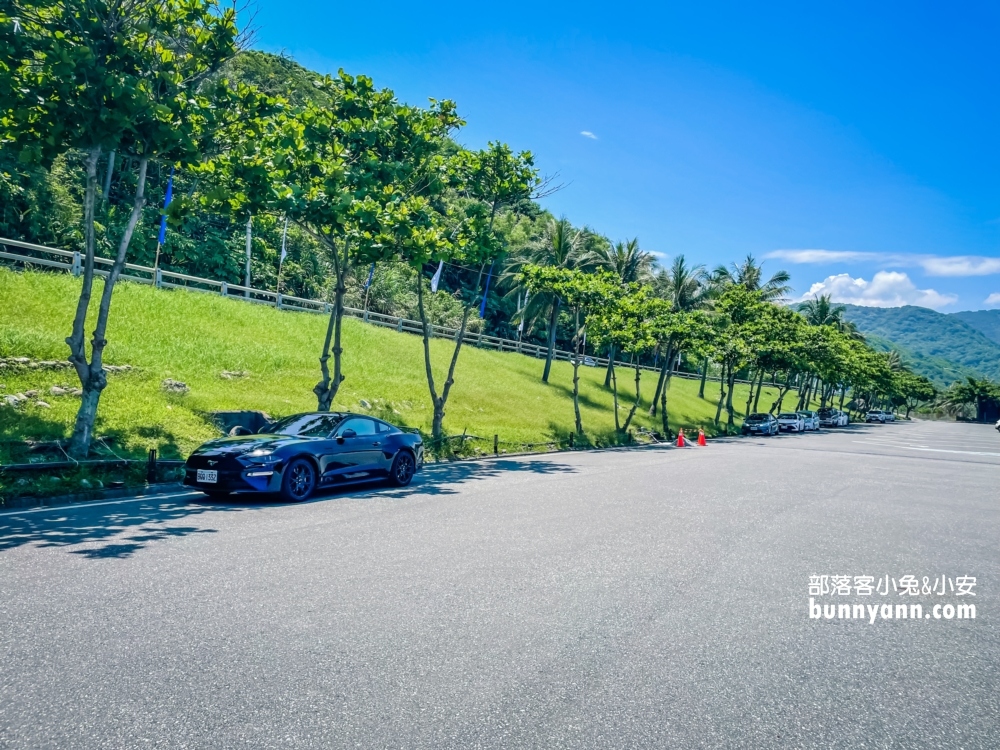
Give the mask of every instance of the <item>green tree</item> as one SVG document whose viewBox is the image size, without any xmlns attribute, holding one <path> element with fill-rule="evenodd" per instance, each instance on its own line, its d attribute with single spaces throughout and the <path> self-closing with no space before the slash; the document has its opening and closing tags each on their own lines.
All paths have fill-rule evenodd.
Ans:
<svg viewBox="0 0 1000 750">
<path fill-rule="evenodd" d="M 519 273 L 519 282 L 534 294 L 546 293 L 556 296 L 563 301 L 569 311 L 573 324 L 572 346 L 573 350 L 573 399 L 576 434 L 583 435 L 583 429 L 579 403 L 579 368 L 584 355 L 583 344 L 584 335 L 589 321 L 616 304 L 618 297 L 624 292 L 615 278 L 605 271 L 589 273 L 578 270 L 528 264 Z"/>
<path fill-rule="evenodd" d="M 227 95 L 225 86 L 211 77 L 237 50 L 235 12 L 222 9 L 212 0 L 13 0 L 0 9 L 0 119 L 5 145 L 19 152 L 20 162 L 49 167 L 61 155 L 75 149 L 84 152 L 85 183 L 82 224 L 85 248 L 82 286 L 70 337 L 66 338 L 83 393 L 71 440 L 71 454 L 82 457 L 88 454 L 100 397 L 108 382 L 102 362 L 113 291 L 124 266 L 131 240 L 146 201 L 146 178 L 150 159 L 180 166 L 197 162 L 203 150 L 203 136 L 226 111 L 217 101 Z M 116 256 L 105 280 L 88 355 L 84 329 L 93 291 L 95 246 L 95 206 L 98 189 L 98 164 L 102 154 L 110 149 L 131 156 L 139 166 L 129 217 L 119 237 Z"/>
<path fill-rule="evenodd" d="M 652 279 L 652 270 L 655 259 L 653 255 L 640 249 L 638 237 L 622 242 L 612 243 L 603 240 L 583 255 L 581 266 L 588 268 L 597 268 L 604 269 L 618 278 L 623 286 L 635 283 L 648 284 Z M 614 361 L 617 353 L 615 344 L 611 344 L 608 350 L 608 363 L 605 376 L 605 387 L 609 387 L 614 376 Z"/>
<path fill-rule="evenodd" d="M 423 210 L 412 203 L 428 192 L 439 194 L 448 169 L 442 153 L 447 135 L 462 124 L 451 101 L 433 102 L 427 110 L 400 104 L 391 90 L 376 88 L 370 78 L 339 73 L 336 78 L 328 77 L 312 82 L 318 97 L 308 100 L 303 107 L 280 110 L 265 119 L 241 121 L 231 134 L 229 146 L 209 168 L 223 176 L 215 193 L 207 193 L 207 201 L 227 203 L 230 212 L 245 218 L 262 212 L 283 216 L 325 247 L 333 295 L 329 320 L 319 359 L 321 378 L 314 388 L 319 411 L 329 411 L 344 378 L 342 332 L 347 285 L 356 267 L 396 257 L 398 225 Z"/>
<path fill-rule="evenodd" d="M 711 290 L 708 277 L 702 265 L 689 266 L 683 254 L 674 257 L 669 269 L 662 269 L 655 278 L 653 286 L 655 293 L 669 304 L 670 310 L 676 313 L 684 313 L 707 308 L 711 299 Z M 683 349 L 677 337 L 668 335 L 659 342 L 664 357 L 654 395 L 649 410 L 649 416 L 655 416 L 657 409 L 657 403 L 669 382 L 677 356 Z M 703 362 L 703 368 L 700 395 L 703 396 L 705 380 L 707 376 L 707 356 Z M 669 326 L 660 329 L 665 332 L 670 330 Z"/>
<path fill-rule="evenodd" d="M 985 421 L 985 414 L 988 408 L 1000 404 L 1000 385 L 987 379 L 979 379 L 967 375 L 965 382 L 956 383 L 944 394 L 942 402 L 944 406 L 951 407 L 954 411 L 965 405 L 973 405 L 976 410 L 976 421 Z"/>
</svg>

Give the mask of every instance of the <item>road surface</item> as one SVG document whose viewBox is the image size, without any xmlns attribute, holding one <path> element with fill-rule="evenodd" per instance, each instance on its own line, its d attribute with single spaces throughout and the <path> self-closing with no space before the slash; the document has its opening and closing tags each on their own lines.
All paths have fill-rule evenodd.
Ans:
<svg viewBox="0 0 1000 750">
<path fill-rule="evenodd" d="M 407 490 L 375 488 L 328 496 L 297 506 L 263 501 L 218 503 L 186 495 L 0 515 L 0 748 L 640 748 L 693 747 L 994 748 L 1000 746 L 1000 641 L 998 631 L 1000 437 L 990 427 L 922 422 L 852 427 L 824 433 L 710 443 L 707 448 L 606 451 L 475 462 L 430 468 Z M 810 576 L 870 575 L 888 588 L 887 594 L 813 597 L 821 603 L 922 603 L 922 619 L 810 619 Z M 925 617 L 941 603 L 976 603 L 976 619 Z M 944 593 L 901 594 L 905 574 L 944 583 Z M 975 597 L 954 593 L 957 578 L 976 578 Z"/>
</svg>

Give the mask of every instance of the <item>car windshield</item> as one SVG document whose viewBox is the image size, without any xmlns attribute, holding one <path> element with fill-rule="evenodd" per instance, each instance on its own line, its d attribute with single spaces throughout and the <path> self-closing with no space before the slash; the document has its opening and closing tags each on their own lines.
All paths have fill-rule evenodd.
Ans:
<svg viewBox="0 0 1000 750">
<path fill-rule="evenodd" d="M 770 415 L 764 414 L 751 414 L 747 419 L 747 421 L 753 421 L 757 422 L 762 421 L 767 421 Z"/>
<path fill-rule="evenodd" d="M 341 414 L 301 414 L 287 417 L 269 426 L 265 427 L 262 431 L 268 434 L 276 434 L 294 436 L 308 436 L 315 437 L 329 435 L 343 418 Z"/>
<path fill-rule="evenodd" d="M 813 413 L 804 411 L 805 412 L 798 412 L 795 414 L 805 417 L 811 417 Z"/>
<path fill-rule="evenodd" d="M 778 419 L 798 419 L 799 415 L 795 413 L 783 413 L 779 415 Z"/>
<path fill-rule="evenodd" d="M 829 416 L 834 414 L 836 412 L 832 409 L 828 408 L 824 408 L 819 410 L 818 414 L 821 416 Z"/>
</svg>

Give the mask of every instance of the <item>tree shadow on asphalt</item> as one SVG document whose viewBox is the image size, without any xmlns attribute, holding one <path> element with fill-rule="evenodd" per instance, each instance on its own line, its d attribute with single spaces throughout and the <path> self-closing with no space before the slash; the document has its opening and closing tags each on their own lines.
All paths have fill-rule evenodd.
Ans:
<svg viewBox="0 0 1000 750">
<path fill-rule="evenodd" d="M 101 546 L 67 550 L 73 554 L 89 559 L 126 558 L 153 542 L 199 534 L 216 533 L 215 529 L 191 525 L 163 527 L 162 523 L 200 516 L 212 512 L 231 512 L 249 509 L 256 506 L 231 504 L 222 507 L 189 503 L 184 500 L 150 500 L 121 505 L 96 507 L 85 504 L 44 513 L 17 513 L 0 518 L 0 552 L 28 545 L 43 548 L 66 548 L 84 544 L 97 544 Z"/>
<path fill-rule="evenodd" d="M 164 525 L 169 523 L 190 519 L 208 520 L 216 513 L 243 512 L 290 505 L 270 495 L 235 495 L 227 500 L 213 500 L 206 496 L 173 500 L 141 500 L 109 506 L 78 505 L 42 513 L 29 512 L 0 516 L 0 552 L 29 545 L 40 548 L 66 548 L 69 553 L 91 560 L 128 558 L 153 543 L 200 534 L 215 534 L 219 530 L 202 525 Z M 549 460 L 527 457 L 523 459 L 496 459 L 427 465 L 411 486 L 399 488 L 374 483 L 319 491 L 309 504 L 361 495 L 375 499 L 403 499 L 417 494 L 435 496 L 458 494 L 462 484 L 478 480 L 494 478 L 510 472 L 524 472 L 545 475 L 576 472 L 575 468 Z M 89 545 L 81 549 L 77 545 Z"/>
</svg>

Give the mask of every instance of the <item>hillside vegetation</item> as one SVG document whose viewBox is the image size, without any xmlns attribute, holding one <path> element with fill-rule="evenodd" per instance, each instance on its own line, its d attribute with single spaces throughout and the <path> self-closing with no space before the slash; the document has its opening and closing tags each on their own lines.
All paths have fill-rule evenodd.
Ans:
<svg viewBox="0 0 1000 750">
<path fill-rule="evenodd" d="M 963 311 L 949 314 L 949 316 L 960 320 L 978 331 L 995 343 L 1000 344 L 1000 310 L 981 310 L 979 311 Z"/>
<path fill-rule="evenodd" d="M 133 366 L 132 372 L 111 373 L 98 420 L 98 434 L 115 434 L 121 447 L 136 456 L 155 446 L 164 457 L 183 456 L 203 441 L 218 433 L 207 414 L 213 410 L 260 409 L 275 417 L 316 408 L 312 389 L 319 376 L 317 358 L 326 324 L 325 316 L 277 310 L 202 293 L 162 290 L 126 283 L 117 291 L 111 316 L 106 364 Z M 501 353 L 469 347 L 462 352 L 444 426 L 450 432 L 484 436 L 491 451 L 493 434 L 498 434 L 508 452 L 520 449 L 520 444 L 566 439 L 573 429 L 572 368 L 567 362 L 555 362 L 550 384 L 540 382 L 543 361 L 514 353 Z M 429 430 L 432 413 L 427 392 L 420 338 L 348 319 L 345 331 L 345 381 L 333 407 L 361 412 L 363 399 L 376 414 L 406 426 Z M 80 281 L 68 275 L 0 270 L 0 356 L 64 361 L 66 354 L 64 340 L 71 321 Z M 79 402 L 75 397 L 48 395 L 52 386 L 75 384 L 72 370 L 6 370 L 0 372 L 6 395 L 35 388 L 51 408 L 38 407 L 32 402 L 18 408 L 0 406 L 0 439 L 54 438 L 68 435 Z M 606 444 L 615 441 L 611 392 L 603 387 L 604 368 L 581 368 L 581 404 L 585 431 L 591 443 Z M 672 427 L 711 429 L 719 383 L 708 383 L 706 401 L 697 397 L 698 381 L 675 378 L 669 392 Z M 451 351 L 451 341 L 432 341 L 435 365 L 442 374 Z M 622 419 L 628 408 L 632 371 L 619 371 Z M 190 390 L 182 395 L 165 392 L 160 384 L 168 378 L 185 382 Z M 659 421 L 644 416 L 649 403 L 644 399 L 636 425 L 658 429 Z M 655 373 L 643 373 L 642 388 L 647 399 L 655 385 Z M 775 391 L 766 388 L 760 403 L 766 409 L 775 398 Z M 735 403 L 745 405 L 746 389 L 737 389 Z M 247 376 L 223 379 L 223 371 Z"/>
<path fill-rule="evenodd" d="M 989 329 L 988 322 L 994 318 L 978 313 L 943 314 L 926 308 L 911 306 L 892 308 L 880 308 L 846 305 L 845 319 L 855 324 L 877 348 L 898 350 L 906 364 L 918 373 L 924 375 L 939 385 L 949 385 L 967 375 L 1000 379 L 1000 344 L 986 335 L 981 329 Z M 975 326 L 970 324 L 972 320 L 980 322 Z"/>
</svg>

